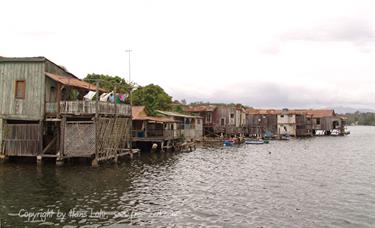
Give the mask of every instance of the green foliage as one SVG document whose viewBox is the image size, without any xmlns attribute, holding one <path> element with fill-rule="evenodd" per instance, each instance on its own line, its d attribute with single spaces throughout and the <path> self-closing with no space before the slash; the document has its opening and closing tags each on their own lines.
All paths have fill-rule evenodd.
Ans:
<svg viewBox="0 0 375 228">
<path fill-rule="evenodd" d="M 156 115 L 156 110 L 170 110 L 172 101 L 172 97 L 167 94 L 160 86 L 152 84 L 143 87 L 139 87 L 134 91 L 132 95 L 132 99 L 133 105 L 139 105 L 146 106 L 146 108 L 150 111 L 150 115 Z"/>
<path fill-rule="evenodd" d="M 90 83 L 95 85 L 96 82 L 99 78 L 100 82 L 100 86 L 99 87 L 104 89 L 108 91 L 113 91 L 115 86 L 116 86 L 116 91 L 119 93 L 129 93 L 131 87 L 130 86 L 124 79 L 118 76 L 113 76 L 101 74 L 97 74 L 93 73 L 94 74 L 88 74 L 83 80 Z"/>
<path fill-rule="evenodd" d="M 368 113 L 363 113 L 356 111 L 358 112 L 352 113 L 348 113 L 344 115 L 348 118 L 348 124 L 353 125 L 362 125 L 375 126 L 375 113 L 367 112 Z"/>
<path fill-rule="evenodd" d="M 184 105 L 177 104 L 179 105 L 173 105 L 172 107 L 172 111 L 181 113 L 184 112 L 184 107 L 183 109 Z"/>
</svg>

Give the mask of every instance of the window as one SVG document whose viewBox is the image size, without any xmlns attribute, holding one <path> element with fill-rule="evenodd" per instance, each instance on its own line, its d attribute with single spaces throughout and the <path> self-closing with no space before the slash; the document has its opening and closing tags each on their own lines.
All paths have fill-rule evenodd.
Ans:
<svg viewBox="0 0 375 228">
<path fill-rule="evenodd" d="M 225 119 L 223 118 L 221 118 L 221 126 L 224 126 L 225 124 Z"/>
<path fill-rule="evenodd" d="M 234 118 L 234 114 L 232 112 L 230 115 L 230 118 Z"/>
<path fill-rule="evenodd" d="M 320 118 L 317 118 L 316 120 L 316 124 L 319 125 L 320 125 Z"/>
<path fill-rule="evenodd" d="M 26 87 L 25 89 L 26 84 L 24 80 L 17 80 L 16 83 L 15 98 L 20 99 L 25 99 L 25 91 Z"/>
<path fill-rule="evenodd" d="M 284 115 L 280 115 L 281 118 L 284 118 Z"/>
<path fill-rule="evenodd" d="M 197 119 L 197 124 L 200 125 L 201 123 L 200 119 Z"/>
</svg>

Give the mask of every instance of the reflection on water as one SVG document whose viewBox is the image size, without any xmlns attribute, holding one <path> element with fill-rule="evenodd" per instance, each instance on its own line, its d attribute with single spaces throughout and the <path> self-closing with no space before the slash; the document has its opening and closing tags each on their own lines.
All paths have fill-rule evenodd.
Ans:
<svg viewBox="0 0 375 228">
<path fill-rule="evenodd" d="M 161 226 L 181 225 L 186 226 L 204 226 L 215 225 L 219 226 L 268 227 L 375 227 L 375 127 L 352 127 L 350 137 L 321 137 L 287 141 L 272 141 L 267 145 L 245 145 L 229 148 L 198 149 L 191 153 L 169 154 L 144 154 L 140 159 L 124 162 L 116 166 L 101 167 L 96 169 L 87 166 L 69 165 L 58 167 L 51 165 L 37 166 L 33 164 L 8 163 L 0 165 L 0 217 L 3 227 L 52 225 L 69 227 L 89 225 L 89 227 L 102 226 L 121 227 L 125 224 Z"/>
</svg>

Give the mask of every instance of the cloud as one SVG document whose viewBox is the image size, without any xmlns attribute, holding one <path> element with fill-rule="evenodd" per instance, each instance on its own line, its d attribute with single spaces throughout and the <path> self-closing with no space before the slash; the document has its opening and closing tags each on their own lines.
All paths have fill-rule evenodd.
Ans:
<svg viewBox="0 0 375 228">
<path fill-rule="evenodd" d="M 374 94 L 370 92 L 356 91 L 353 93 L 341 93 L 337 89 L 317 88 L 311 88 L 304 86 L 300 86 L 282 85 L 277 83 L 267 82 L 259 82 L 255 83 L 247 82 L 249 83 L 233 84 L 228 84 L 228 87 L 224 89 L 223 88 L 216 90 L 206 97 L 204 97 L 181 91 L 171 94 L 178 99 L 185 98 L 188 102 L 199 101 L 205 101 L 221 103 L 241 103 L 249 106 L 258 107 L 283 108 L 283 107 L 292 108 L 306 108 L 342 106 L 361 107 L 375 107 Z M 363 99 L 363 97 L 367 97 L 369 99 Z"/>
<path fill-rule="evenodd" d="M 281 35 L 281 40 L 288 41 L 293 40 L 316 41 L 344 41 L 351 42 L 357 45 L 366 45 L 374 42 L 374 25 L 368 20 L 341 18 L 313 28 L 309 29 L 300 29 L 287 32 Z"/>
<path fill-rule="evenodd" d="M 327 20 L 327 22 L 310 28 L 303 28 L 293 29 L 282 33 L 276 36 L 277 38 L 265 46 L 261 51 L 268 54 L 278 54 L 282 45 L 288 42 L 298 41 L 319 42 L 348 42 L 359 48 L 360 51 L 367 53 L 371 52 L 373 50 L 375 42 L 375 22 L 365 18 L 338 18 L 331 20 Z"/>
</svg>

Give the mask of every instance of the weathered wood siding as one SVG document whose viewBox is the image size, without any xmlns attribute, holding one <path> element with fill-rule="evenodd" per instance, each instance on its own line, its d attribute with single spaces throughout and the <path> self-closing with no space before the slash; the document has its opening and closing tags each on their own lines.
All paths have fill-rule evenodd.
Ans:
<svg viewBox="0 0 375 228">
<path fill-rule="evenodd" d="M 57 85 L 56 81 L 53 80 L 47 77 L 45 77 L 45 97 L 47 102 L 56 102 L 57 96 Z M 55 90 L 51 90 L 52 86 L 54 89 Z"/>
<path fill-rule="evenodd" d="M 66 76 L 73 77 L 73 76 L 62 69 L 63 68 L 56 65 L 56 64 L 47 60 L 45 63 L 45 72 L 47 72 L 58 75 L 62 76 Z"/>
<path fill-rule="evenodd" d="M 305 115 L 297 114 L 296 117 L 296 135 L 297 137 L 302 136 L 311 136 L 312 134 L 312 127 L 311 118 L 310 118 Z"/>
<path fill-rule="evenodd" d="M 44 112 L 44 95 L 45 91 L 44 88 L 45 84 L 44 67 L 44 62 L 1 62 L 0 65 L 0 117 L 6 119 L 39 120 L 43 118 Z M 15 99 L 16 80 L 25 80 L 26 84 L 25 93 L 25 99 Z"/>
<path fill-rule="evenodd" d="M 5 155 L 10 156 L 35 156 L 41 152 L 41 143 L 40 145 L 41 137 L 41 123 L 33 123 L 31 124 L 5 124 L 4 131 L 4 139 Z"/>
<path fill-rule="evenodd" d="M 0 118 L 0 154 L 4 153 L 3 152 L 3 148 L 2 150 L 3 146 L 2 148 L 3 140 L 3 120 L 4 119 Z"/>
<path fill-rule="evenodd" d="M 278 133 L 277 115 L 273 114 L 264 114 L 266 115 L 258 114 L 248 114 L 247 117 L 247 122 L 248 134 L 252 135 L 256 134 L 260 134 L 262 137 L 267 131 L 271 132 L 273 136 L 277 135 Z"/>
</svg>

